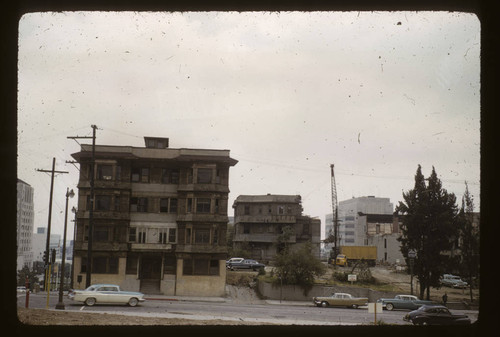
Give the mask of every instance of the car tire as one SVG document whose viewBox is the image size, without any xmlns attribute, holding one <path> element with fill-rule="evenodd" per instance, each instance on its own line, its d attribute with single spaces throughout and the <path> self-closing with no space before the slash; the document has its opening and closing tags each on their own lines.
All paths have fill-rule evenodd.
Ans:
<svg viewBox="0 0 500 337">
<path fill-rule="evenodd" d="M 85 301 L 85 305 L 89 306 L 93 306 L 96 302 L 96 299 L 91 297 L 87 298 Z"/>
<path fill-rule="evenodd" d="M 386 308 L 388 311 L 392 311 L 394 308 L 394 307 L 392 303 L 388 303 L 386 304 Z"/>
<path fill-rule="evenodd" d="M 353 304 L 352 307 L 353 309 L 357 309 L 358 307 L 358 305 L 357 304 Z"/>
<path fill-rule="evenodd" d="M 139 302 L 137 298 L 132 298 L 128 301 L 128 305 L 132 307 L 135 307 L 138 303 Z"/>
<path fill-rule="evenodd" d="M 325 308 L 329 306 L 329 303 L 325 301 L 324 301 L 322 302 L 321 303 L 321 307 Z"/>
</svg>

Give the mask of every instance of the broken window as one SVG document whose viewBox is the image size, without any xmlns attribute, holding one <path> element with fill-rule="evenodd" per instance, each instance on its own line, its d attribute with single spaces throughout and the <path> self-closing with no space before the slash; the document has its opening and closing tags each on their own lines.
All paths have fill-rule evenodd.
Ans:
<svg viewBox="0 0 500 337">
<path fill-rule="evenodd" d="M 147 212 L 147 209 L 148 199 L 144 197 L 132 197 L 130 200 L 130 212 Z"/>
<path fill-rule="evenodd" d="M 111 165 L 106 165 L 101 164 L 97 165 L 97 180 L 112 180 L 113 168 L 113 166 Z"/>
<path fill-rule="evenodd" d="M 131 181 L 133 182 L 137 182 L 148 183 L 149 181 L 149 168 L 132 168 Z"/>
</svg>

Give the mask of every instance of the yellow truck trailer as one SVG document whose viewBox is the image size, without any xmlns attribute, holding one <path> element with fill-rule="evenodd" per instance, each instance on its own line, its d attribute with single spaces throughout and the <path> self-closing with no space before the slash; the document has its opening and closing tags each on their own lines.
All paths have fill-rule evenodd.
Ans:
<svg viewBox="0 0 500 337">
<path fill-rule="evenodd" d="M 375 266 L 377 258 L 377 246 L 340 246 L 340 254 L 345 255 L 346 260 L 348 265 L 351 265 L 356 262 L 362 260 L 366 261 L 370 266 Z"/>
</svg>

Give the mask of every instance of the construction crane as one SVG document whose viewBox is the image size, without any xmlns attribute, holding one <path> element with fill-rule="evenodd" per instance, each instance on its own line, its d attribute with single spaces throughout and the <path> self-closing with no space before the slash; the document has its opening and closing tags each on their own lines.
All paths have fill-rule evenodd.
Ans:
<svg viewBox="0 0 500 337">
<path fill-rule="evenodd" d="M 338 236 L 338 207 L 336 187 L 334 172 L 334 166 L 335 165 L 331 164 L 331 178 L 332 200 L 332 208 L 333 214 L 332 212 L 333 220 L 333 246 L 331 254 L 335 265 L 336 258 L 339 252 L 338 249 L 338 241 L 339 243 Z"/>
</svg>

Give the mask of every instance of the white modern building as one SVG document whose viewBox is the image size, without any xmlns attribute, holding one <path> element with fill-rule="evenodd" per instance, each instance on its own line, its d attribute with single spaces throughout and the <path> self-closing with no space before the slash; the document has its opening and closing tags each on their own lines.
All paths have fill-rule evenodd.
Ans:
<svg viewBox="0 0 500 337">
<path fill-rule="evenodd" d="M 393 204 L 391 203 L 389 198 L 382 198 L 371 196 L 364 196 L 341 201 L 340 200 L 338 208 L 338 216 L 339 226 L 338 230 L 339 242 L 339 246 L 348 245 L 352 246 L 367 245 L 367 229 L 366 225 L 359 222 L 359 213 L 370 214 L 393 214 Z M 325 237 L 328 237 L 329 233 L 333 231 L 333 215 L 330 213 L 325 216 Z"/>
<path fill-rule="evenodd" d="M 17 178 L 17 270 L 21 269 L 26 265 L 31 268 L 33 263 L 32 238 L 34 219 L 34 188 L 25 182 Z"/>
<path fill-rule="evenodd" d="M 32 243 L 33 261 L 39 262 L 43 261 L 43 255 L 46 248 L 46 244 L 47 234 L 46 232 L 47 228 L 45 227 L 37 227 L 37 232 L 33 234 Z M 61 234 L 50 234 L 49 250 L 56 249 L 57 254 L 60 255 L 60 251 L 62 248 Z"/>
</svg>

